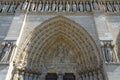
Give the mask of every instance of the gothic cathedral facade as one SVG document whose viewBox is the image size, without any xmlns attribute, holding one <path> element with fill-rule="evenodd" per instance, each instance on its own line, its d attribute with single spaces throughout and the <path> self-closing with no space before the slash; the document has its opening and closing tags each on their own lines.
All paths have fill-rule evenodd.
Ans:
<svg viewBox="0 0 120 80">
<path fill-rule="evenodd" d="M 120 0 L 0 0 L 0 80 L 119 80 L 120 78 Z"/>
</svg>

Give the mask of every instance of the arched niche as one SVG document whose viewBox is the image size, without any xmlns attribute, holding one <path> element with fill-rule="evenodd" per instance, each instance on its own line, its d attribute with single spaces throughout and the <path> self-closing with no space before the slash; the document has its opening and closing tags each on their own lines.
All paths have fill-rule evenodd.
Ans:
<svg viewBox="0 0 120 80">
<path fill-rule="evenodd" d="M 17 52 L 17 55 L 15 59 L 15 63 L 16 69 L 25 71 L 40 72 L 41 74 L 44 73 L 74 73 L 80 75 L 85 75 L 86 77 L 86 73 L 89 77 L 89 73 L 93 74 L 91 76 L 94 78 L 95 75 L 101 74 L 102 76 L 101 80 L 105 80 L 103 65 L 103 60 L 99 50 L 95 42 L 90 35 L 82 26 L 71 20 L 62 16 L 59 16 L 52 18 L 45 21 L 41 24 L 36 27 L 28 36 L 26 39 L 22 41 L 22 45 L 21 43 Z"/>
</svg>

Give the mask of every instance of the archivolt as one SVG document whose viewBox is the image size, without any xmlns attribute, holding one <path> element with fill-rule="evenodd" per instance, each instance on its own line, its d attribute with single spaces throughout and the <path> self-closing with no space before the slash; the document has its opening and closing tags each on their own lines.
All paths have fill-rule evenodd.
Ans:
<svg viewBox="0 0 120 80">
<path fill-rule="evenodd" d="M 60 44 L 64 46 L 68 49 L 75 53 L 76 57 L 76 61 L 79 65 L 80 70 L 88 70 L 98 68 L 102 63 L 102 59 L 99 51 L 94 41 L 87 31 L 81 26 L 73 21 L 61 16 L 57 16 L 57 17 L 52 18 L 48 20 L 47 20 L 34 29 L 28 36 L 23 43 L 19 46 L 18 53 L 15 60 L 16 62 L 16 66 L 19 66 L 31 68 L 33 69 L 34 68 L 40 69 L 41 67 L 41 65 L 43 65 L 45 61 L 43 60 L 45 60 L 44 58 L 49 54 L 47 53 L 51 53 L 51 52 L 55 46 L 60 45 Z"/>
</svg>

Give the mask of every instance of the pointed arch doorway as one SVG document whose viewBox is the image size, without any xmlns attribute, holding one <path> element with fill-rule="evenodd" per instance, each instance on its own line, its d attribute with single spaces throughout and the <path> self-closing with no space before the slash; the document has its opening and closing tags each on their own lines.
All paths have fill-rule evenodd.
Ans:
<svg viewBox="0 0 120 80">
<path fill-rule="evenodd" d="M 33 75 L 30 77 L 35 78 L 37 74 L 38 79 L 45 80 L 45 77 L 47 73 L 55 73 L 59 76 L 58 74 L 62 74 L 62 76 L 61 78 L 65 80 L 71 79 L 71 80 L 75 79 L 84 80 L 106 80 L 105 72 L 104 71 L 103 64 L 99 49 L 97 48 L 96 44 L 92 38 L 89 34 L 83 27 L 71 20 L 62 16 L 58 16 L 47 20 L 34 29 L 28 36 L 19 47 L 17 55 L 15 59 L 15 66 L 16 66 L 13 74 L 13 80 L 15 80 L 14 78 L 16 78 L 15 75 L 19 73 L 21 77 L 22 76 L 28 74 Z M 74 73 L 74 75 L 68 74 L 64 74 L 67 73 Z M 63 77 L 64 75 L 64 79 Z"/>
</svg>

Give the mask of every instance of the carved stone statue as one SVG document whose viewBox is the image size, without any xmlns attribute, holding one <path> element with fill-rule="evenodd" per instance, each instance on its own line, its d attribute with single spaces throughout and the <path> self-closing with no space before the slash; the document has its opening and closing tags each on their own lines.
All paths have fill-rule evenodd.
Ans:
<svg viewBox="0 0 120 80">
<path fill-rule="evenodd" d="M 33 1 L 31 4 L 30 11 L 35 11 L 35 3 Z"/>
<path fill-rule="evenodd" d="M 22 10 L 26 10 L 27 9 L 28 3 L 26 0 L 23 4 L 22 9 Z"/>
<path fill-rule="evenodd" d="M 2 11 L 3 13 L 8 12 L 9 6 L 10 5 L 6 2 L 3 7 Z"/>
<path fill-rule="evenodd" d="M 115 1 L 113 4 L 113 5 L 115 9 L 116 12 L 119 12 L 120 10 L 118 5 Z"/>
<path fill-rule="evenodd" d="M 62 12 L 63 6 L 61 0 L 59 4 L 58 3 L 58 8 L 59 12 Z"/>
<path fill-rule="evenodd" d="M 73 2 L 72 7 L 73 7 L 72 10 L 73 12 L 77 11 L 77 6 L 75 2 Z"/>
<path fill-rule="evenodd" d="M 113 12 L 112 7 L 108 1 L 107 4 L 108 11 L 112 12 L 112 10 Z"/>
<path fill-rule="evenodd" d="M 91 11 L 91 8 L 88 2 L 86 2 L 86 11 Z"/>
<path fill-rule="evenodd" d="M 78 6 L 79 6 L 79 11 L 82 12 L 84 11 L 83 4 L 81 1 Z"/>
<path fill-rule="evenodd" d="M 2 54 L 0 57 L 2 62 L 7 62 L 9 60 L 9 56 L 13 46 L 13 43 L 11 42 L 6 42 L 2 50 L 2 51 L 1 55 Z"/>
<path fill-rule="evenodd" d="M 93 9 L 95 10 L 99 10 L 99 7 L 97 2 L 95 0 L 93 3 Z"/>
<path fill-rule="evenodd" d="M 69 12 L 70 10 L 70 5 L 68 1 L 67 0 L 66 7 L 66 11 Z"/>
<path fill-rule="evenodd" d="M 9 11 L 7 12 L 14 12 L 15 10 L 15 6 L 14 1 L 13 3 L 10 7 Z"/>
<path fill-rule="evenodd" d="M 101 11 L 105 11 L 105 7 L 102 1 L 101 3 L 100 1 L 99 6 L 99 7 Z"/>
<path fill-rule="evenodd" d="M 52 6 L 52 11 L 55 11 L 56 9 L 56 4 L 54 0 Z"/>
<path fill-rule="evenodd" d="M 43 6 L 41 1 L 40 0 L 38 7 L 38 12 L 41 11 Z"/>
<path fill-rule="evenodd" d="M 50 5 L 48 1 L 47 1 L 45 5 L 45 11 L 49 11 L 49 9 Z"/>
</svg>

